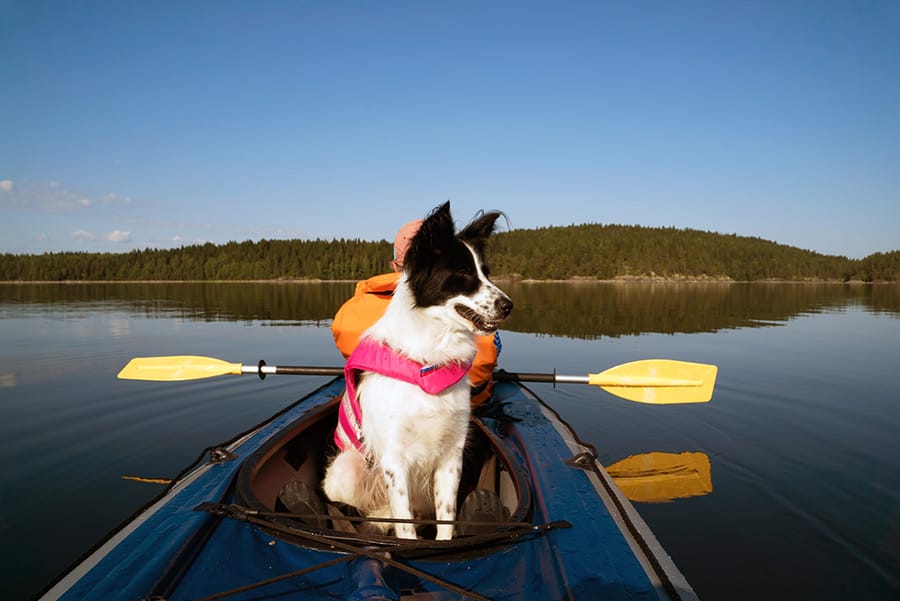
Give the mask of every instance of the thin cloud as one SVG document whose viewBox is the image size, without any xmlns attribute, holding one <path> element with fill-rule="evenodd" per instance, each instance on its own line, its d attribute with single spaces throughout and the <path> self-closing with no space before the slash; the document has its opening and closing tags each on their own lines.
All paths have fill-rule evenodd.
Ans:
<svg viewBox="0 0 900 601">
<path fill-rule="evenodd" d="M 105 204 L 116 205 L 130 205 L 132 201 L 131 197 L 118 194 L 114 192 L 110 192 L 104 196 L 102 200 Z"/>
<path fill-rule="evenodd" d="M 123 231 L 119 230 L 113 230 L 106 235 L 105 238 L 108 241 L 116 243 L 125 243 L 131 241 L 131 236 L 130 232 Z"/>
<path fill-rule="evenodd" d="M 28 180 L 17 182 L 8 179 L 0 181 L 0 208 L 43 213 L 68 213 L 89 208 L 94 204 L 89 198 L 76 192 L 66 189 L 57 182 L 35 182 Z"/>
<path fill-rule="evenodd" d="M 70 233 L 70 237 L 75 240 L 84 242 L 85 241 L 92 241 L 97 239 L 96 235 L 88 231 L 83 229 L 79 229 L 74 231 Z"/>
</svg>

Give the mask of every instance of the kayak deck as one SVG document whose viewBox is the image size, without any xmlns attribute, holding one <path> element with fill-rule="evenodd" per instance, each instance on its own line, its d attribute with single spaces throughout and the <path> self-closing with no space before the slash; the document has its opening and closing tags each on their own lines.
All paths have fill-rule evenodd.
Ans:
<svg viewBox="0 0 900 601">
<path fill-rule="evenodd" d="M 597 462 L 592 448 L 579 441 L 573 430 L 527 389 L 513 382 L 496 382 L 496 399 L 515 420 L 473 419 L 473 439 L 483 452 L 462 479 L 471 486 L 494 488 L 510 517 L 485 533 L 446 541 L 409 541 L 348 530 L 337 521 L 308 523 L 287 516 L 277 502 L 277 492 L 287 481 L 300 480 L 312 485 L 320 480 L 343 381 L 339 377 L 244 435 L 210 453 L 209 458 L 189 470 L 133 520 L 123 526 L 43 595 L 40 599 L 142 599 L 155 596 L 172 601 L 205 599 L 229 591 L 227 599 L 338 599 L 363 594 L 365 586 L 383 580 L 403 599 L 457 599 L 466 597 L 494 599 L 696 599 L 696 595 L 628 501 Z M 389 553 L 388 566 L 370 557 L 384 558 Z"/>
</svg>

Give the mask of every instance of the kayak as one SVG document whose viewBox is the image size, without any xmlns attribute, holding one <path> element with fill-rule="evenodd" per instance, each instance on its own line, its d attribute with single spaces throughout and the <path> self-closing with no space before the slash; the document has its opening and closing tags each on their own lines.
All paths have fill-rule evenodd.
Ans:
<svg viewBox="0 0 900 601">
<path fill-rule="evenodd" d="M 473 418 L 460 494 L 483 490 L 500 504 L 494 515 L 457 525 L 457 536 L 448 541 L 433 540 L 433 521 L 423 520 L 418 541 L 371 533 L 353 509 L 323 502 L 324 510 L 296 513 L 283 504 L 283 491 L 294 484 L 317 490 L 329 452 L 344 380 L 338 377 L 232 441 L 207 449 L 199 461 L 187 468 L 157 497 L 56 580 L 38 597 L 41 601 L 110 599 L 175 601 L 321 599 L 385 600 L 533 599 L 696 600 L 693 589 L 598 460 L 594 447 L 583 442 L 558 414 L 518 381 L 497 381 L 490 409 Z"/>
</svg>

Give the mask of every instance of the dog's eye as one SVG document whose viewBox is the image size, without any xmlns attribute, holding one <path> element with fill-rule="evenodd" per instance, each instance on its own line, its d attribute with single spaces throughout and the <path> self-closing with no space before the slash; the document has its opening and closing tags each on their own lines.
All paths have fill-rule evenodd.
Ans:
<svg viewBox="0 0 900 601">
<path fill-rule="evenodd" d="M 482 271 L 485 277 L 489 277 L 490 273 L 490 268 L 486 265 L 482 265 Z"/>
<path fill-rule="evenodd" d="M 477 282 L 477 279 L 471 270 L 465 269 L 456 269 L 451 272 L 450 280 L 455 282 L 459 285 L 470 286 L 473 282 Z"/>
</svg>

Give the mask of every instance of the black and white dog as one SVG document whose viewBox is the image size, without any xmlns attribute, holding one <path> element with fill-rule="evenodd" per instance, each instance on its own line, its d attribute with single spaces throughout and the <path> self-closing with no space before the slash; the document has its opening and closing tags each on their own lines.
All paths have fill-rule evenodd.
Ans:
<svg viewBox="0 0 900 601">
<path fill-rule="evenodd" d="M 476 353 L 475 336 L 493 333 L 512 310 L 512 300 L 489 280 L 484 257 L 485 246 L 501 213 L 489 212 L 479 216 L 457 234 L 448 202 L 435 209 L 423 222 L 405 256 L 403 271 L 385 314 L 364 333 L 359 347 L 348 360 L 348 391 L 342 400 L 341 417 L 335 439 L 341 449 L 328 466 L 322 487 L 329 499 L 354 506 L 368 517 L 408 518 L 433 516 L 439 520 L 454 520 L 470 411 L 470 393 L 466 375 Z M 378 523 L 375 527 L 384 532 L 393 527 L 398 537 L 416 538 L 412 523 Z M 455 528 L 447 523 L 437 525 L 436 539 L 451 539 Z"/>
</svg>

